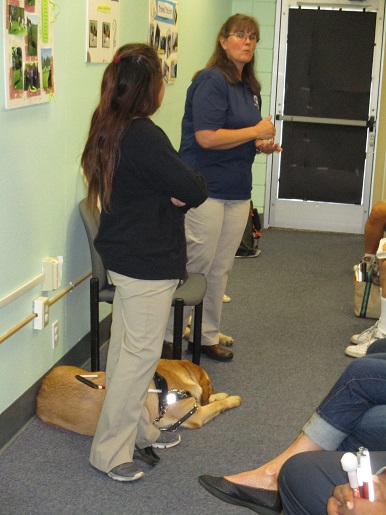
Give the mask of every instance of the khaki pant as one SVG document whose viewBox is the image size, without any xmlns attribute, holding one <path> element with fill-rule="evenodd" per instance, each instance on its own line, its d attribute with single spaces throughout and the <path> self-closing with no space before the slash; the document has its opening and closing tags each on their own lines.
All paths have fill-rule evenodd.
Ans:
<svg viewBox="0 0 386 515">
<path fill-rule="evenodd" d="M 208 198 L 201 206 L 189 210 L 185 219 L 185 225 L 188 259 L 187 270 L 191 273 L 203 273 L 207 279 L 207 290 L 204 300 L 202 331 L 202 345 L 214 345 L 219 343 L 220 323 L 223 305 L 223 300 L 229 273 L 232 268 L 236 252 L 240 244 L 247 222 L 250 206 L 250 200 L 223 200 Z M 166 341 L 173 341 L 173 312 L 171 312 L 165 337 Z M 188 308 L 185 311 L 184 328 L 192 309 Z"/>
<path fill-rule="evenodd" d="M 91 448 L 90 463 L 101 471 L 108 472 L 117 465 L 132 461 L 135 445 L 141 448 L 151 445 L 159 436 L 159 431 L 146 416 L 143 408 L 147 392 L 161 354 L 164 335 L 174 292 L 178 284 L 178 280 L 165 280 L 147 281 L 130 278 L 110 271 L 109 274 L 116 288 L 113 304 L 113 317 L 106 369 L 106 395 Z"/>
</svg>

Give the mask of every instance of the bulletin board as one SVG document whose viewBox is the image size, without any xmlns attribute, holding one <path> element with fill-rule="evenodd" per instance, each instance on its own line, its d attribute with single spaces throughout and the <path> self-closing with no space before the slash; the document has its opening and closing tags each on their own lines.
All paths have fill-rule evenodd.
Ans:
<svg viewBox="0 0 386 515">
<path fill-rule="evenodd" d="M 162 69 L 164 79 L 166 83 L 173 83 L 177 77 L 177 62 L 178 40 L 178 2 L 166 0 L 150 0 L 150 23 L 149 44 L 153 46 L 157 51 L 160 58 Z"/>
<path fill-rule="evenodd" d="M 6 109 L 13 109 L 47 102 L 54 98 L 55 85 L 53 39 L 53 23 L 60 10 L 59 6 L 48 0 L 4 0 L 4 31 L 5 103 Z"/>
<path fill-rule="evenodd" d="M 105 63 L 111 61 L 115 52 L 118 47 L 118 34 L 120 10 L 119 0 L 88 0 L 87 24 L 86 33 L 86 61 L 92 63 Z"/>
</svg>

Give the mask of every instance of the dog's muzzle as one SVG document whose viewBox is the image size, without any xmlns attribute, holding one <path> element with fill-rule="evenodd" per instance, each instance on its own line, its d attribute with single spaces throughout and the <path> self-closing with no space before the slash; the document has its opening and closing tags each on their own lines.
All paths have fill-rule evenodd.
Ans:
<svg viewBox="0 0 386 515">
<path fill-rule="evenodd" d="M 191 410 L 188 411 L 183 417 L 173 424 L 166 428 L 161 428 L 162 431 L 176 431 L 180 425 L 196 412 L 198 408 L 197 399 L 195 399 L 189 391 L 176 389 L 168 390 L 167 380 L 157 372 L 154 374 L 154 381 L 157 390 L 160 390 L 159 397 L 159 416 L 153 422 L 156 426 L 165 414 L 169 406 L 181 400 L 189 398 L 194 398 L 194 404 Z"/>
</svg>

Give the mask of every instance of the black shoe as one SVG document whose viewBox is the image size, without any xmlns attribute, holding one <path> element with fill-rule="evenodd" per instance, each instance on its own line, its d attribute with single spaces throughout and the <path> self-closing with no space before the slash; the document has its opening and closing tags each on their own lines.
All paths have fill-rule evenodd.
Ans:
<svg viewBox="0 0 386 515">
<path fill-rule="evenodd" d="M 233 352 L 225 349 L 218 344 L 215 345 L 207 346 L 201 345 L 200 349 L 202 354 L 204 354 L 210 358 L 214 360 L 223 361 L 230 361 L 233 357 Z M 193 343 L 189 341 L 188 346 L 188 351 L 193 353 Z"/>
<path fill-rule="evenodd" d="M 236 253 L 235 257 L 238 258 L 254 258 L 258 257 L 261 253 L 261 250 L 254 250 L 242 251 L 238 250 Z"/>
<path fill-rule="evenodd" d="M 138 446 L 135 446 L 135 449 L 133 459 L 137 459 L 142 461 L 150 465 L 154 466 L 159 463 L 160 459 L 160 458 L 155 452 L 151 445 L 147 447 L 142 449 L 138 448 Z"/>
<path fill-rule="evenodd" d="M 216 497 L 231 504 L 242 506 L 262 515 L 273 515 L 282 512 L 282 507 L 279 493 L 274 491 L 238 485 L 227 480 L 222 477 L 217 477 L 206 475 L 201 475 L 199 479 L 200 484 Z"/>
<path fill-rule="evenodd" d="M 173 343 L 166 341 L 163 342 L 163 347 L 161 355 L 161 359 L 173 359 Z"/>
</svg>

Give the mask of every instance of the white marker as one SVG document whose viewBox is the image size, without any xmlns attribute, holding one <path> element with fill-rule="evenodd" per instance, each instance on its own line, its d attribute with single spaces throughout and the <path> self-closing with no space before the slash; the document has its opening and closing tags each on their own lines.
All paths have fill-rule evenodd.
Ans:
<svg viewBox="0 0 386 515">
<path fill-rule="evenodd" d="M 347 452 L 342 456 L 341 461 L 341 465 L 343 470 L 347 472 L 350 485 L 354 493 L 354 497 L 359 498 L 361 497 L 357 473 L 358 463 L 358 459 L 356 455 L 350 452 Z"/>
</svg>

